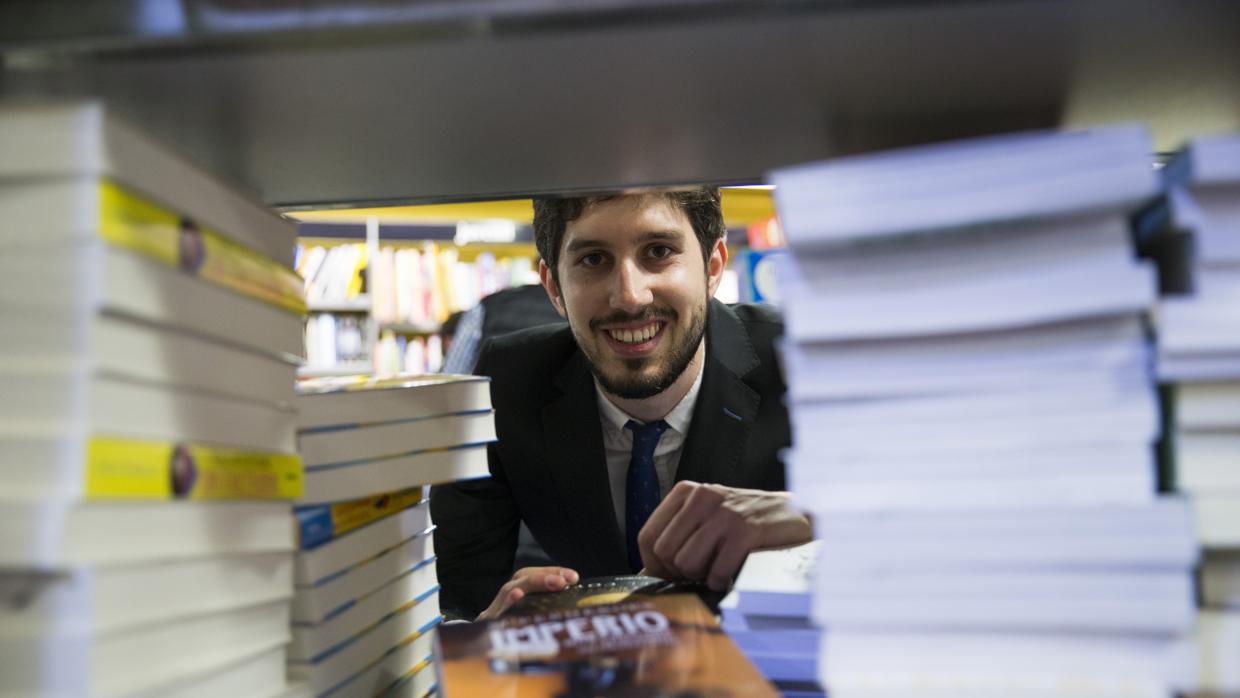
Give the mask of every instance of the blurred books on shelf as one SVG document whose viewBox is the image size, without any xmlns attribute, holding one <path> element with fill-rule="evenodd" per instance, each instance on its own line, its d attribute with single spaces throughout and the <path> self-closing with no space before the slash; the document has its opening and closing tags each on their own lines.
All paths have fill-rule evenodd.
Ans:
<svg viewBox="0 0 1240 698">
<path fill-rule="evenodd" d="M 313 695 L 373 695 L 399 690 L 401 695 L 425 696 L 436 684 L 431 658 L 433 631 L 441 622 L 429 505 L 423 495 L 425 485 L 489 476 L 485 444 L 495 439 L 488 379 L 464 376 L 430 375 L 369 379 L 356 378 L 305 380 L 298 385 L 300 414 L 299 449 L 306 463 L 306 487 L 296 510 L 300 547 L 294 567 L 293 631 L 289 654 L 289 675 L 307 683 Z"/>
<path fill-rule="evenodd" d="M 1169 428 L 1166 445 L 1168 485 L 1192 499 L 1196 518 L 1196 532 L 1205 552 L 1200 569 L 1201 607 L 1197 625 L 1198 675 L 1197 691 L 1204 695 L 1240 695 L 1240 519 L 1240 136 L 1221 136 L 1192 141 L 1162 171 L 1168 194 L 1137 219 L 1144 250 L 1161 266 L 1162 292 L 1157 315 L 1159 379 L 1168 386 Z"/>
<path fill-rule="evenodd" d="M 462 249 L 430 241 L 400 246 L 356 243 L 301 245 L 297 255 L 298 272 L 304 276 L 310 316 L 305 328 L 307 362 L 300 375 L 304 377 L 356 374 L 434 373 L 441 369 L 447 342 L 451 340 L 449 322 L 453 315 L 472 308 L 485 296 L 511 286 L 538 283 L 531 245 L 514 245 L 497 254 L 490 251 L 470 252 L 468 261 L 462 260 Z"/>
<path fill-rule="evenodd" d="M 300 327 L 305 310 L 301 283 L 291 268 L 295 227 L 248 196 L 204 173 L 93 102 L 0 106 L 0 322 L 0 379 L 7 387 L 0 423 L 0 695 L 97 696 L 203 696 L 215 692 L 268 696 L 285 695 L 284 657 L 292 592 L 294 535 L 288 520 L 292 501 L 304 493 L 302 462 L 296 451 L 292 381 L 301 352 Z"/>
<path fill-rule="evenodd" d="M 1193 683 L 1193 666 L 1187 657 L 1195 620 L 1191 571 L 1198 557 L 1190 510 L 1182 499 L 1157 494 L 1153 452 L 1160 422 L 1145 324 L 1155 299 L 1155 276 L 1149 264 L 1135 258 L 1128 216 L 1160 192 L 1147 134 L 1139 126 L 1120 126 L 1080 132 L 1017 134 L 840 159 L 776 171 L 771 178 L 790 250 L 778 276 L 787 322 L 786 350 L 795 446 L 787 461 L 795 499 L 812 513 L 824 551 L 814 575 L 812 617 L 824 630 L 818 674 L 830 695 L 981 695 L 1170 694 Z"/>
</svg>

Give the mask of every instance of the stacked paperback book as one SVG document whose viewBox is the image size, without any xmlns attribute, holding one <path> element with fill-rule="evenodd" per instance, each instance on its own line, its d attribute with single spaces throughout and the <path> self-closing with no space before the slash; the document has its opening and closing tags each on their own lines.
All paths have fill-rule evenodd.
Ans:
<svg viewBox="0 0 1240 698">
<path fill-rule="evenodd" d="M 823 691 L 819 684 L 817 671 L 822 631 L 811 620 L 811 576 L 822 545 L 815 541 L 795 548 L 751 553 L 736 580 L 731 594 L 721 602 L 722 627 L 756 668 L 787 698 L 821 698 Z"/>
<path fill-rule="evenodd" d="M 420 698 L 435 690 L 436 680 L 431 658 L 433 631 L 441 621 L 429 506 L 422 486 L 488 476 L 486 444 L 495 438 L 488 379 L 469 376 L 437 375 L 375 379 L 313 379 L 298 385 L 299 429 L 296 440 L 305 463 L 305 488 L 295 512 L 300 535 L 294 570 L 295 590 L 289 658 L 289 675 L 307 683 L 313 696 L 395 695 Z"/>
<path fill-rule="evenodd" d="M 1144 129 L 1124 126 L 1077 133 L 1036 133 L 925 147 L 791 168 L 773 174 L 781 217 L 793 255 L 780 277 L 788 327 L 787 363 L 794 437 L 788 477 L 799 503 L 812 512 L 823 552 L 814 575 L 812 617 L 825 628 L 818 674 L 830 695 L 1166 695 L 1189 680 L 1185 649 L 1195 621 L 1191 570 L 1198 558 L 1190 512 L 1180 498 L 1157 495 L 1155 449 L 1160 424 L 1146 323 L 1156 293 L 1153 269 L 1136 258 L 1127 216 L 1160 190 Z"/>
<path fill-rule="evenodd" d="M 212 178 L 93 103 L 0 106 L 0 381 L 5 387 L 0 412 L 0 693 L 5 696 L 271 696 L 287 694 L 285 664 L 295 539 L 288 513 L 303 487 L 292 395 L 304 309 L 301 286 L 291 267 L 295 227 L 255 201 Z"/>
<path fill-rule="evenodd" d="M 1240 136 L 1203 139 L 1192 143 L 1163 169 L 1168 194 L 1138 219 L 1143 241 L 1161 266 L 1164 296 L 1159 303 L 1158 379 L 1168 385 L 1167 475 L 1175 489 L 1192 499 L 1200 541 L 1204 549 L 1200 588 L 1201 609 L 1198 622 L 1199 681 L 1196 689 L 1206 695 L 1240 695 Z"/>
</svg>

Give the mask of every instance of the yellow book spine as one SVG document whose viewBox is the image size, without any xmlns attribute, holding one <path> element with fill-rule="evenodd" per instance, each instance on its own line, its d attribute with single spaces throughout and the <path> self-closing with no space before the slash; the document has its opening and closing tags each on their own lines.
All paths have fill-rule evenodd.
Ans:
<svg viewBox="0 0 1240 698">
<path fill-rule="evenodd" d="M 94 500 L 125 499 L 297 499 L 304 491 L 303 467 L 300 456 L 292 454 L 257 452 L 195 444 L 159 442 L 94 436 L 88 444 L 85 467 L 85 497 Z"/>
<path fill-rule="evenodd" d="M 331 514 L 336 535 L 340 535 L 375 521 L 397 513 L 420 502 L 422 498 L 422 487 L 409 489 L 359 500 L 335 504 L 331 505 Z"/>
<path fill-rule="evenodd" d="M 199 277 L 213 284 L 298 314 L 306 312 L 303 282 L 295 272 L 207 227 L 171 212 L 111 182 L 101 181 L 99 235 L 111 245 L 129 250 Z"/>
</svg>

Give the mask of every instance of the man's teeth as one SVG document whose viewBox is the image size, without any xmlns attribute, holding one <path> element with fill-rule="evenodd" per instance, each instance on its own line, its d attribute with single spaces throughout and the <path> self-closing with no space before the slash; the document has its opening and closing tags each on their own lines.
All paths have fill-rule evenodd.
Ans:
<svg viewBox="0 0 1240 698">
<path fill-rule="evenodd" d="M 618 341 L 625 343 L 639 343 L 647 341 L 653 337 L 659 331 L 659 323 L 652 323 L 648 325 L 634 330 L 623 329 L 615 330 L 608 330 L 609 335 Z"/>
</svg>

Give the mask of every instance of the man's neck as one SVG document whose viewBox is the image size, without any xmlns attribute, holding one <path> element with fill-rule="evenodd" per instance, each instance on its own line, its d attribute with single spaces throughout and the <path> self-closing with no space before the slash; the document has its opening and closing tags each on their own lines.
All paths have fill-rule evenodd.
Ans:
<svg viewBox="0 0 1240 698">
<path fill-rule="evenodd" d="M 704 338 L 689 364 L 681 374 L 668 388 L 649 398 L 639 399 L 624 399 L 600 388 L 608 401 L 630 416 L 644 423 L 648 423 L 663 418 L 675 408 L 690 390 L 704 366 L 705 344 Z"/>
</svg>

